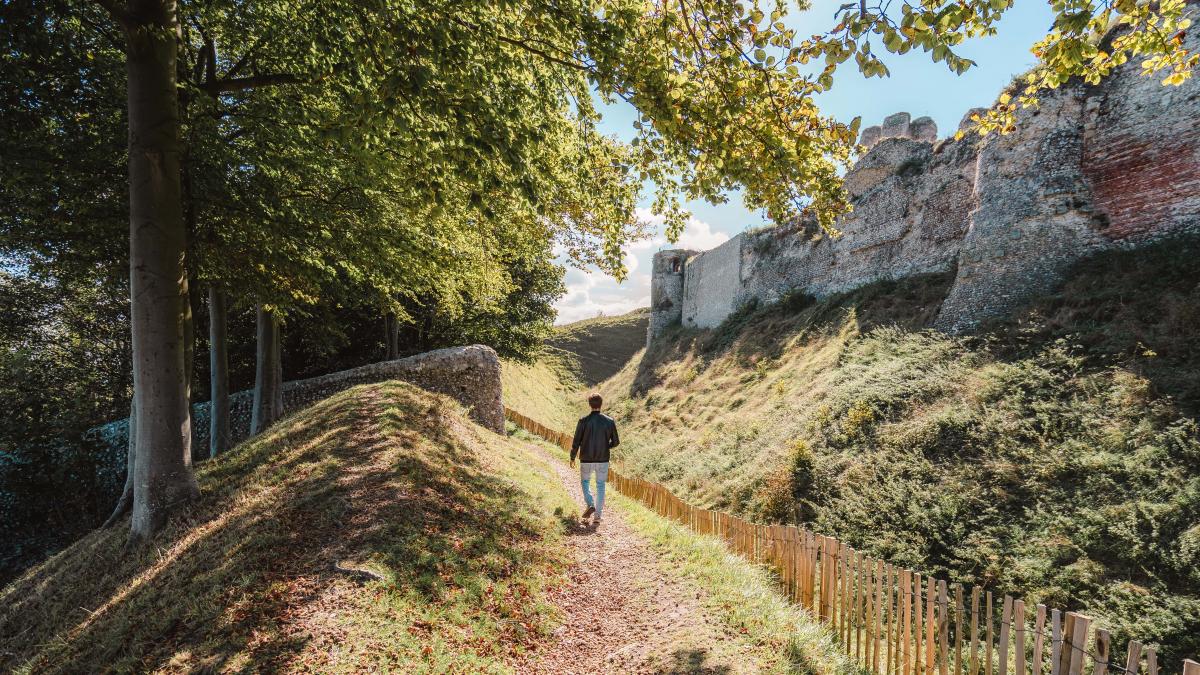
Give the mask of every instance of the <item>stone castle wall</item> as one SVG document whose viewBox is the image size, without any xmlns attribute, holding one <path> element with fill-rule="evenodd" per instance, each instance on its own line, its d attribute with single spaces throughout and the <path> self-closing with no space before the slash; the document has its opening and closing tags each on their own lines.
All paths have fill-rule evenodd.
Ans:
<svg viewBox="0 0 1200 675">
<path fill-rule="evenodd" d="M 464 405 L 474 421 L 494 431 L 504 432 L 504 420 L 499 359 L 495 351 L 487 346 L 473 345 L 432 351 L 401 359 L 381 362 L 326 375 L 284 383 L 283 391 L 284 413 L 289 414 L 307 407 L 336 393 L 354 386 L 396 379 L 409 382 L 426 390 L 447 395 Z M 85 438 L 95 455 L 98 474 L 102 488 L 116 495 L 123 485 L 129 429 L 127 418 L 90 429 Z M 253 391 L 248 390 L 230 394 L 230 427 L 233 444 L 249 438 Z M 192 405 L 193 457 L 198 460 L 208 457 L 209 447 L 210 403 L 205 402 Z"/>
<path fill-rule="evenodd" d="M 824 297 L 876 281 L 957 269 L 956 278 L 934 325 L 949 332 L 969 331 L 987 318 L 1005 315 L 1035 295 L 1052 290 L 1073 263 L 1096 252 L 1117 247 L 1135 247 L 1163 237 L 1200 232 L 1200 77 L 1177 87 L 1163 87 L 1157 77 L 1141 77 L 1139 64 L 1127 64 L 1097 86 L 1073 83 L 1043 95 L 1039 109 L 1021 112 L 1015 133 L 939 140 L 932 120 L 900 113 L 862 131 L 860 142 L 869 149 L 844 177 L 854 210 L 835 224 L 841 235 L 833 238 L 806 222 L 742 234 L 708 252 L 664 251 L 657 255 L 684 261 L 680 296 L 671 298 L 678 316 L 659 316 L 657 332 L 674 323 L 700 328 L 714 327 L 747 301 L 772 302 L 792 291 Z M 1189 47 L 1200 48 L 1200 36 L 1188 35 Z M 652 277 L 652 295 L 661 278 Z"/>
</svg>

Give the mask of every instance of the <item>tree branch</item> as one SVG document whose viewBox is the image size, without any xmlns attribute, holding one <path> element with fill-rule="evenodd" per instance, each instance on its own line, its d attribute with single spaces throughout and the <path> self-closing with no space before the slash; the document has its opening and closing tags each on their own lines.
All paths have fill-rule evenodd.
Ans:
<svg viewBox="0 0 1200 675">
<path fill-rule="evenodd" d="M 285 84 L 294 84 L 315 81 L 321 78 L 306 79 L 291 73 L 278 73 L 274 74 L 259 75 L 236 78 L 227 78 L 202 84 L 199 88 L 211 94 L 216 94 L 247 90 L 261 87 Z"/>
<path fill-rule="evenodd" d="M 330 72 L 318 75 L 306 76 L 289 73 L 278 73 L 232 78 L 227 76 L 219 80 L 206 83 L 198 88 L 213 95 L 278 85 L 297 84 L 314 84 L 320 82 L 346 69 L 344 65 L 334 66 Z"/>
</svg>

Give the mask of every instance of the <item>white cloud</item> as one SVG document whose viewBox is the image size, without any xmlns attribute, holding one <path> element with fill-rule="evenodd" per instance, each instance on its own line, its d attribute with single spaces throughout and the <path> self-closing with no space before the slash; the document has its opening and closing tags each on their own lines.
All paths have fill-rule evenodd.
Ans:
<svg viewBox="0 0 1200 675">
<path fill-rule="evenodd" d="M 661 234 L 625 247 L 625 263 L 629 273 L 625 282 L 619 284 L 609 276 L 594 269 L 584 270 L 568 268 L 564 281 L 567 287 L 566 294 L 555 304 L 558 311 L 557 323 L 562 324 L 593 317 L 601 313 L 611 316 L 650 306 L 650 272 L 653 253 L 664 248 L 683 248 L 701 251 L 710 249 L 729 239 L 727 234 L 714 230 L 710 224 L 693 217 L 689 219 L 679 242 L 670 245 Z M 637 215 L 661 233 L 663 217 L 655 216 L 647 209 L 639 209 Z"/>
<path fill-rule="evenodd" d="M 726 233 L 714 230 L 710 224 L 694 217 L 690 217 L 678 242 L 669 245 L 665 237 L 660 235 L 644 242 L 639 242 L 639 246 L 658 249 L 669 247 L 702 251 L 708 250 L 717 246 L 730 238 Z M 662 229 L 666 221 L 661 215 L 654 215 L 649 209 L 639 208 L 636 213 L 639 218 L 649 223 L 658 230 Z"/>
</svg>

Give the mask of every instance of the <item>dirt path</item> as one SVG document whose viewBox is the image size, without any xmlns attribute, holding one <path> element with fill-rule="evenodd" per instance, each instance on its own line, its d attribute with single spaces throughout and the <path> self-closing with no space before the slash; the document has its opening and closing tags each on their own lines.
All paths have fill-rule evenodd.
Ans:
<svg viewBox="0 0 1200 675">
<path fill-rule="evenodd" d="M 757 672 L 750 651 L 722 622 L 711 617 L 703 607 L 704 591 L 689 581 L 665 573 L 660 558 L 648 541 L 626 523 L 610 494 L 599 528 L 581 525 L 579 517 L 583 502 L 577 471 L 543 449 L 536 448 L 580 506 L 572 516 L 569 537 L 575 560 L 569 572 L 570 583 L 553 591 L 550 600 L 564 612 L 565 620 L 550 642 L 519 670 L 528 673 L 728 673 Z"/>
</svg>

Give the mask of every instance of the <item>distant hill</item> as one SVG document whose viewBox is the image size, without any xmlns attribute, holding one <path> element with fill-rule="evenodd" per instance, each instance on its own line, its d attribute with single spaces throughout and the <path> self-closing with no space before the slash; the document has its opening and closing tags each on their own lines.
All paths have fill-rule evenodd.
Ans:
<svg viewBox="0 0 1200 675">
<path fill-rule="evenodd" d="M 535 419 L 558 428 L 570 430 L 586 408 L 583 398 L 585 391 L 617 373 L 645 347 L 649 309 L 640 309 L 623 315 L 588 319 L 557 327 L 543 353 L 530 364 L 505 359 L 502 371 L 505 404 Z"/>
<path fill-rule="evenodd" d="M 591 318 L 557 327 L 554 336 L 547 341 L 549 345 L 574 355 L 578 362 L 580 379 L 585 386 L 591 386 L 603 381 L 614 375 L 640 350 L 645 347 L 649 316 L 649 309 L 640 309 L 619 316 Z"/>
<path fill-rule="evenodd" d="M 145 550 L 124 553 L 125 527 L 93 532 L 0 591 L 0 672 L 282 672 L 358 672 L 369 671 L 486 672 L 511 671 L 524 645 L 545 638 L 557 619 L 543 596 L 548 584 L 563 584 L 568 561 L 557 512 L 574 507 L 549 470 L 522 443 L 498 436 L 471 423 L 452 400 L 395 381 L 347 390 L 283 420 L 265 434 L 196 469 L 204 497 L 183 517 L 175 519 Z"/>
<path fill-rule="evenodd" d="M 1175 239 L 1144 250 L 1107 253 L 1080 263 L 1057 293 L 1033 301 L 1011 320 L 990 324 L 973 336 L 953 337 L 928 329 L 950 285 L 951 275 L 934 275 L 878 284 L 820 301 L 797 294 L 767 307 L 745 307 L 712 331 L 678 329 L 599 387 L 623 431 L 616 458 L 633 474 L 664 482 L 694 504 L 732 511 L 766 522 L 801 522 L 893 563 L 1060 607 L 1086 610 L 1112 630 L 1117 645 L 1132 637 L 1160 644 L 1170 669 L 1200 653 L 1200 287 L 1200 242 Z"/>
</svg>

